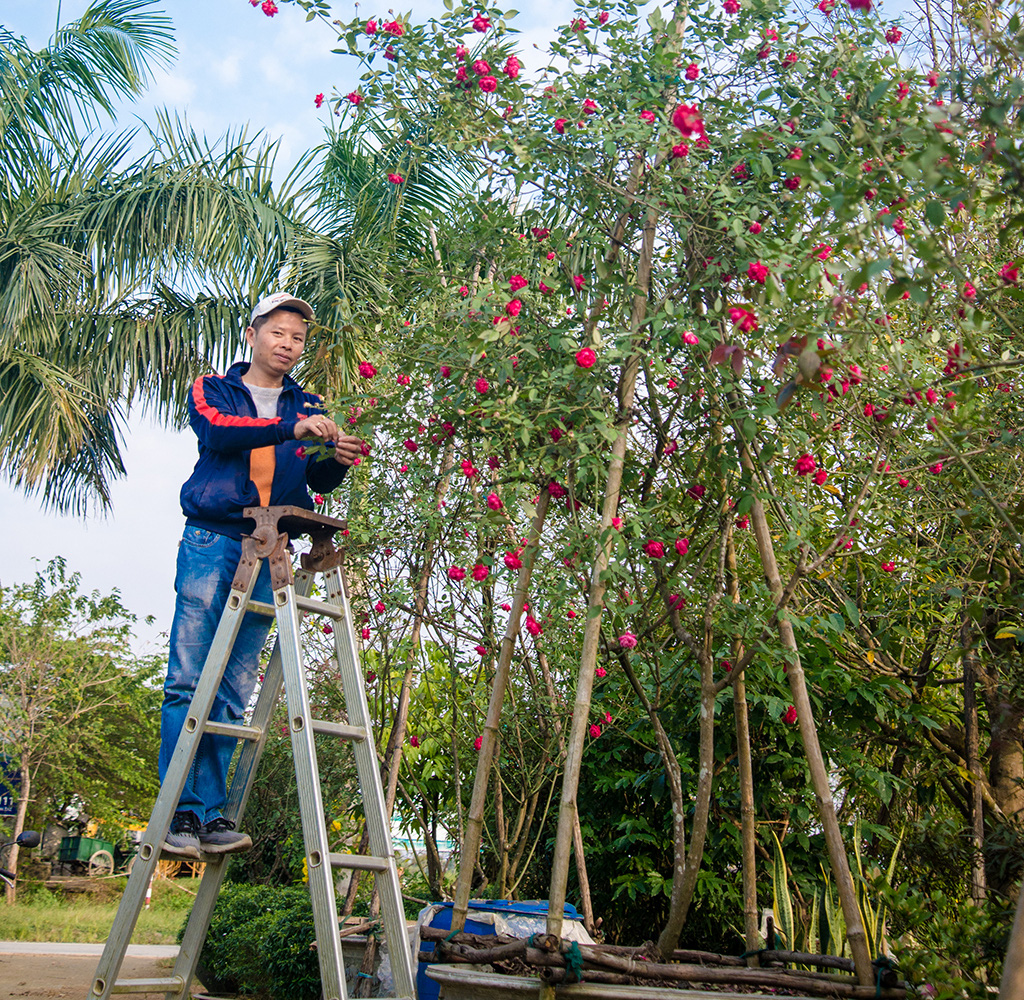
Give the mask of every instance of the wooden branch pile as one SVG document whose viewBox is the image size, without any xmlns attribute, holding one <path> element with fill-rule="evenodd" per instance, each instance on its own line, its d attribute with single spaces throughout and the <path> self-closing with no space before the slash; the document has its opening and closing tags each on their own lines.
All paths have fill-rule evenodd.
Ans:
<svg viewBox="0 0 1024 1000">
<path fill-rule="evenodd" d="M 577 947 L 582 958 L 582 981 L 620 985 L 643 985 L 695 989 L 701 984 L 787 991 L 817 996 L 891 1000 L 903 1000 L 907 994 L 906 984 L 898 981 L 895 971 L 882 968 L 880 988 L 857 985 L 852 959 L 775 950 L 759 952 L 760 968 L 749 968 L 745 959 L 702 951 L 676 949 L 667 963 L 646 958 L 645 949 L 654 950 L 650 944 L 636 948 L 621 946 L 579 944 L 546 934 L 536 934 L 526 939 L 500 935 L 454 934 L 443 929 L 420 927 L 421 940 L 435 942 L 435 951 L 419 953 L 420 962 L 492 965 L 499 972 L 537 975 L 542 981 L 557 984 L 578 981 L 566 957 Z M 834 972 L 789 968 L 791 964 L 810 965 Z"/>
</svg>

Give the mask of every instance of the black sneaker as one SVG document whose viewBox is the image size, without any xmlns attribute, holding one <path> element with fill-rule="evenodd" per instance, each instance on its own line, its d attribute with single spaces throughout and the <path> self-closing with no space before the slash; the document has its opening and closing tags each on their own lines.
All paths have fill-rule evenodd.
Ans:
<svg viewBox="0 0 1024 1000">
<path fill-rule="evenodd" d="M 235 830 L 233 822 L 223 817 L 218 817 L 202 826 L 198 833 L 198 838 L 201 851 L 210 854 L 222 854 L 246 851 L 252 847 L 252 842 L 249 835 Z"/>
<path fill-rule="evenodd" d="M 163 844 L 163 852 L 174 856 L 196 860 L 200 859 L 199 821 L 197 816 L 192 810 L 175 812 L 171 823 L 170 830 Z"/>
</svg>

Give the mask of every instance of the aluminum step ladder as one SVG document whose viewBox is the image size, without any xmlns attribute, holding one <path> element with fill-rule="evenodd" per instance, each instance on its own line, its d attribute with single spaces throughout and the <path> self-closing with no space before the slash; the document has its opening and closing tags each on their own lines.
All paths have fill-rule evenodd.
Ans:
<svg viewBox="0 0 1024 1000">
<path fill-rule="evenodd" d="M 334 868 L 373 871 L 378 889 L 397 998 L 415 1000 L 414 974 L 398 874 L 352 620 L 339 553 L 332 538 L 345 522 L 292 506 L 247 508 L 244 515 L 257 521 L 253 534 L 243 539 L 241 559 L 184 726 L 158 796 L 92 984 L 89 1000 L 107 1000 L 112 994 L 165 993 L 165 1000 L 187 1000 L 230 855 L 203 855 L 204 872 L 172 973 L 165 978 L 128 980 L 117 978 L 202 733 L 232 736 L 244 741 L 228 794 L 224 817 L 240 825 L 282 685 L 285 691 L 324 1000 L 347 1000 L 334 881 Z M 314 740 L 317 732 L 351 742 L 363 799 L 370 855 L 333 853 L 329 847 Z M 209 714 L 243 617 L 248 610 L 276 618 L 277 638 L 249 726 L 210 722 Z M 301 646 L 300 619 L 305 614 L 325 615 L 332 623 L 336 662 L 344 693 L 348 724 L 312 719 Z M 274 603 L 262 604 L 251 597 L 263 560 L 269 560 Z M 313 549 L 301 556 L 302 571 L 293 573 L 288 536 L 310 534 Z M 326 601 L 310 597 L 315 573 L 323 573 Z"/>
</svg>

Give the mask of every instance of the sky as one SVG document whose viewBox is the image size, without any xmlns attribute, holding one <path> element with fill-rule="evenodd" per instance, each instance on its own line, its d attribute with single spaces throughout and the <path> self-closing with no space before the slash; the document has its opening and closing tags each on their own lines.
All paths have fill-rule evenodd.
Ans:
<svg viewBox="0 0 1024 1000">
<path fill-rule="evenodd" d="M 183 113 L 197 130 L 211 139 L 244 126 L 280 141 L 278 167 L 285 171 L 308 149 L 320 143 L 330 115 L 327 102 L 319 112 L 314 106 L 315 94 L 349 93 L 358 84 L 358 63 L 330 52 L 337 40 L 327 24 L 305 21 L 305 11 L 279 2 L 280 12 L 270 19 L 246 0 L 167 0 L 157 6 L 172 18 L 178 55 L 172 66 L 158 70 L 144 99 L 121 107 L 110 129 L 129 129 L 154 119 L 154 109 L 167 108 Z M 181 484 L 189 477 L 198 452 L 192 431 L 162 427 L 140 414 L 132 414 L 123 451 L 128 475 L 114 484 L 112 512 L 87 519 L 59 516 L 0 481 L 0 521 L 6 528 L 0 548 L 0 586 L 30 581 L 55 555 L 66 557 L 69 570 L 80 573 L 84 591 L 119 591 L 124 605 L 138 616 L 136 651 L 141 654 L 157 652 L 164 646 L 173 613 L 173 582 L 177 543 L 184 523 L 178 499 Z M 54 34 L 59 6 L 62 24 L 79 17 L 89 5 L 85 0 L 0 0 L 0 21 L 13 35 L 26 37 L 34 48 L 42 48 Z M 573 7 L 569 0 L 528 0 L 520 5 L 524 50 L 548 38 L 554 25 L 567 22 Z M 331 13 L 342 20 L 386 12 L 375 7 L 339 2 Z M 441 2 L 418 4 L 412 18 L 420 21 L 440 13 Z"/>
</svg>

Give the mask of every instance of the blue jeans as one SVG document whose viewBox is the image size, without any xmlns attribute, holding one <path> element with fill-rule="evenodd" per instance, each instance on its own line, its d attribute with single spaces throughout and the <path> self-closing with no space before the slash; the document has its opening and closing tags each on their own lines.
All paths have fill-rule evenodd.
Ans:
<svg viewBox="0 0 1024 1000">
<path fill-rule="evenodd" d="M 187 525 L 178 550 L 175 584 L 176 602 L 170 637 L 169 661 L 161 716 L 161 744 L 159 756 L 159 776 L 162 784 L 181 732 L 209 650 L 228 597 L 241 553 L 240 540 Z M 260 656 L 272 619 L 250 612 L 244 616 L 209 717 L 213 721 L 240 724 L 256 683 Z M 237 742 L 236 738 L 203 734 L 176 810 L 194 812 L 201 823 L 219 818 L 227 797 L 226 785 L 228 770 Z M 268 561 L 264 561 L 252 595 L 253 599 L 273 603 Z"/>
</svg>

